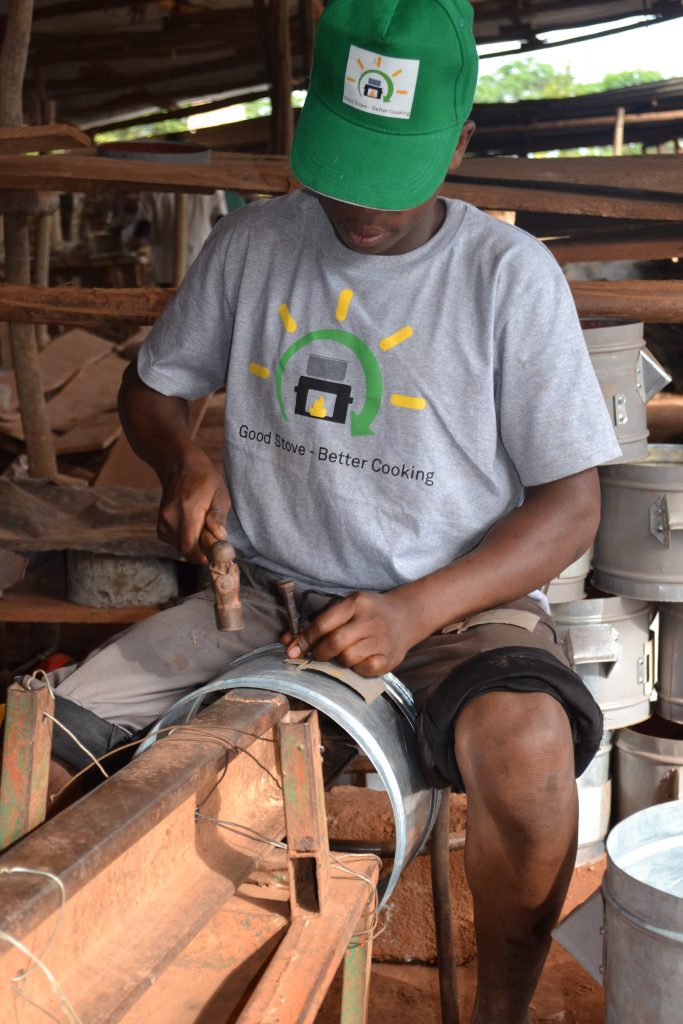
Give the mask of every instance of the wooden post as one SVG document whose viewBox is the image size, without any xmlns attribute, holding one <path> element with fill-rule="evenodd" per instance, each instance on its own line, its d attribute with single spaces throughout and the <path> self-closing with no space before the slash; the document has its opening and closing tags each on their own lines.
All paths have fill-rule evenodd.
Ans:
<svg viewBox="0 0 683 1024">
<path fill-rule="evenodd" d="M 10 327 L 11 347 L 30 473 L 35 477 L 54 479 L 57 475 L 56 457 L 43 392 L 35 330 L 31 325 L 12 323 Z M 33 10 L 33 0 L 9 0 L 5 32 L 0 59 L 0 127 L 16 127 L 22 124 L 22 91 L 29 45 Z M 21 214 L 6 214 L 5 220 L 6 281 L 11 284 L 30 285 L 29 235 L 27 217 Z"/>
<path fill-rule="evenodd" d="M 177 287 L 182 281 L 187 271 L 188 263 L 188 198 L 187 193 L 176 193 L 175 200 L 174 241 L 173 264 L 173 277 L 172 284 Z"/>
<path fill-rule="evenodd" d="M 302 30 L 303 67 L 306 74 L 310 75 L 312 66 L 313 52 L 313 45 L 316 25 L 322 10 L 320 0 L 300 0 L 300 18 Z"/>
<path fill-rule="evenodd" d="M 50 690 L 44 685 L 34 690 L 26 689 L 21 683 L 14 683 L 8 688 L 4 746 L 0 787 L 0 849 L 3 849 L 42 823 L 46 813 L 49 767 L 52 739 L 52 722 L 44 717 L 45 713 L 54 715 L 54 699 Z"/>
<path fill-rule="evenodd" d="M 272 0 L 272 26 L 273 108 L 274 152 L 288 155 L 291 149 L 294 127 L 293 112 L 291 104 L 292 76 L 291 42 L 289 28 L 289 6 L 287 0 Z"/>
<path fill-rule="evenodd" d="M 52 214 L 38 216 L 36 222 L 35 252 L 34 267 L 34 284 L 41 286 L 49 286 L 50 255 L 52 231 Z M 37 324 L 36 329 L 36 338 L 39 349 L 43 349 L 49 340 L 47 324 Z"/>
<path fill-rule="evenodd" d="M 616 109 L 615 118 L 614 130 L 613 153 L 614 156 L 621 156 L 623 153 L 624 133 L 625 119 L 626 114 L 624 106 Z"/>
</svg>

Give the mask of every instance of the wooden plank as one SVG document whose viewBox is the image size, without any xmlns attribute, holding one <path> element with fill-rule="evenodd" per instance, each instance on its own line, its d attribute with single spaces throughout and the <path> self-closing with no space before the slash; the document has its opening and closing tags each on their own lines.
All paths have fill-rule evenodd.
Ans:
<svg viewBox="0 0 683 1024">
<path fill-rule="evenodd" d="M 112 343 L 83 330 L 72 330 L 57 336 L 39 353 L 38 360 L 40 368 L 44 393 L 48 393 L 54 391 L 63 385 L 85 366 L 103 359 L 115 348 Z M 2 383 L 9 388 L 11 393 L 4 412 L 12 414 L 18 411 L 18 401 L 14 375 L 11 371 L 2 375 Z"/>
<path fill-rule="evenodd" d="M 86 423 L 99 414 L 117 409 L 117 399 L 122 375 L 128 363 L 116 353 L 111 353 L 102 360 L 79 371 L 59 393 L 48 402 L 48 414 L 52 430 L 63 433 L 82 423 Z"/>
<path fill-rule="evenodd" d="M 127 624 L 139 621 L 159 611 L 159 606 L 140 605 L 121 608 L 99 608 L 82 605 L 47 595 L 22 592 L 7 592 L 0 600 L 0 622 L 42 622 L 92 624 L 98 623 Z"/>
<path fill-rule="evenodd" d="M 80 147 L 88 147 L 92 145 L 92 141 L 90 137 L 72 125 L 66 124 L 51 124 L 47 125 L 30 126 L 26 125 L 10 128 L 0 128 L 0 155 L 13 154 L 24 154 L 32 152 L 48 152 L 52 150 L 65 150 Z"/>
<path fill-rule="evenodd" d="M 129 323 L 142 325 L 154 323 L 175 293 L 175 289 L 143 288 L 105 289 L 101 288 L 44 287 L 25 285 L 0 285 L 0 320 L 11 322 L 38 323 L 52 323 L 88 327 Z"/>
<path fill-rule="evenodd" d="M 657 193 L 646 193 L 637 196 L 624 189 L 616 194 L 592 192 L 590 187 L 583 191 L 578 191 L 552 184 L 547 190 L 521 182 L 517 184 L 498 184 L 457 177 L 443 185 L 440 191 L 442 195 L 463 200 L 483 209 L 500 209 L 578 215 L 588 215 L 608 218 L 627 218 L 641 220 L 671 220 L 680 221 L 683 217 L 683 198 L 673 194 L 659 199 Z M 552 163 L 552 160 L 542 161 L 537 163 Z"/>
<path fill-rule="evenodd" d="M 114 411 L 98 413 L 84 421 L 79 421 L 76 425 L 60 436 L 55 438 L 55 450 L 59 455 L 77 454 L 100 451 L 110 447 L 122 434 L 122 428 L 118 413 Z"/>
<path fill-rule="evenodd" d="M 605 281 L 571 282 L 570 286 L 580 315 L 584 317 L 606 317 L 627 318 L 648 323 L 683 323 L 683 281 L 626 281 Z"/>
<path fill-rule="evenodd" d="M 553 185 L 561 189 L 570 185 L 580 185 L 597 189 L 605 188 L 626 190 L 636 193 L 652 192 L 683 196 L 683 179 L 678 155 L 661 156 L 595 157 L 538 159 L 506 157 L 475 157 L 466 159 L 453 179 L 501 184 L 522 183 L 532 188 L 535 184 Z"/>
<path fill-rule="evenodd" d="M 22 189 L 92 193 L 116 190 L 122 191 L 153 190 L 158 191 L 211 192 L 219 188 L 263 192 L 286 192 L 293 186 L 294 180 L 285 157 L 278 165 L 264 163 L 263 158 L 250 157 L 247 161 L 219 160 L 213 159 L 209 165 L 158 163 L 101 157 L 69 155 L 68 156 L 14 157 L 0 156 L 0 189 Z"/>
<path fill-rule="evenodd" d="M 596 230 L 579 233 L 565 237 L 546 240 L 545 244 L 560 263 L 620 260 L 659 260 L 683 257 L 683 227 L 676 223 L 668 225 L 646 226 L 640 229 Z"/>
<path fill-rule="evenodd" d="M 195 817 L 198 804 L 207 815 L 239 822 L 264 835 L 278 838 L 285 830 L 272 729 L 287 707 L 286 698 L 260 691 L 254 701 L 244 692 L 223 697 L 194 720 L 190 731 L 164 740 L 4 854 L 0 867 L 31 866 L 51 871 L 63 881 L 68 899 L 58 918 L 59 893 L 51 880 L 22 875 L 0 875 L 0 928 L 37 950 L 43 949 L 56 921 L 59 927 L 50 948 L 49 966 L 81 1018 L 89 1024 L 109 1024 L 118 1020 L 236 890 L 268 847 L 262 841 L 242 838 Z M 32 1021 L 37 1014 L 17 993 L 11 979 L 25 967 L 25 958 L 15 948 L 3 943 L 0 947 L 0 996 L 10 1021 Z M 21 992 L 48 1010 L 54 1006 L 39 970 L 21 982 Z"/>
</svg>

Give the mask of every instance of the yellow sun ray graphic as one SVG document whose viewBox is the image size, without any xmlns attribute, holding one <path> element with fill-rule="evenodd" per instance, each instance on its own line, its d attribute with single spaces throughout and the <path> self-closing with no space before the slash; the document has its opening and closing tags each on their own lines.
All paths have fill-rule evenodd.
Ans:
<svg viewBox="0 0 683 1024">
<path fill-rule="evenodd" d="M 357 58 L 357 63 L 359 66 L 361 70 L 365 70 L 365 67 L 360 58 Z"/>
<path fill-rule="evenodd" d="M 390 403 L 394 406 L 398 408 L 417 410 L 422 410 L 426 408 L 427 403 L 425 399 L 421 397 L 416 397 L 399 394 L 392 394 L 390 397 Z"/>
<path fill-rule="evenodd" d="M 394 72 L 393 72 L 391 77 L 395 78 L 401 74 L 403 70 L 404 69 L 400 68 L 399 69 Z"/>
<path fill-rule="evenodd" d="M 285 330 L 289 333 L 293 333 L 299 328 L 296 322 L 293 318 L 286 304 L 284 303 L 280 306 L 278 311 Z"/>
<path fill-rule="evenodd" d="M 398 331 L 391 335 L 383 339 L 379 343 L 379 348 L 383 351 L 388 351 L 408 339 L 413 335 L 413 331 L 412 327 L 406 325 Z"/>
<path fill-rule="evenodd" d="M 340 292 L 336 313 L 336 317 L 337 321 L 341 322 L 345 321 L 348 314 L 350 303 L 353 297 L 353 291 L 349 289 L 345 289 Z"/>
<path fill-rule="evenodd" d="M 252 362 L 249 366 L 249 372 L 254 375 L 260 378 L 265 380 L 270 377 L 270 370 L 266 367 L 256 363 Z"/>
</svg>

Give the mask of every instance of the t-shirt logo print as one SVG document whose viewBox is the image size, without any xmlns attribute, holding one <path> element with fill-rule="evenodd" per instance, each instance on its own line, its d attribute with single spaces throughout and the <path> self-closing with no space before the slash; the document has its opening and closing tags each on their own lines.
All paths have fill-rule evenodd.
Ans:
<svg viewBox="0 0 683 1024">
<path fill-rule="evenodd" d="M 288 411 L 293 401 L 295 415 L 321 422 L 348 425 L 352 437 L 374 435 L 373 424 L 382 406 L 384 387 L 383 374 L 372 344 L 341 327 L 328 327 L 306 332 L 284 348 L 275 367 L 275 396 L 283 421 L 290 422 Z M 381 339 L 375 346 L 382 357 L 413 337 L 413 328 L 406 324 Z M 420 412 L 427 409 L 427 400 L 422 396 L 390 392 L 388 401 L 393 409 Z M 354 397 L 352 386 L 345 381 L 350 360 L 355 360 L 362 371 L 365 395 Z M 336 324 L 343 324 L 347 319 L 353 296 L 352 289 L 342 289 L 339 295 L 335 315 Z M 286 335 L 298 335 L 300 328 L 287 303 L 282 303 L 277 310 Z M 294 380 L 285 386 L 285 375 L 294 358 L 306 350 L 308 356 L 304 374 L 295 369 Z M 252 361 L 249 365 L 249 373 L 263 381 L 270 381 L 272 374 L 271 368 Z"/>
<path fill-rule="evenodd" d="M 402 59 L 379 54 L 351 45 L 344 79 L 343 103 L 373 115 L 410 119 L 420 60 Z"/>
</svg>

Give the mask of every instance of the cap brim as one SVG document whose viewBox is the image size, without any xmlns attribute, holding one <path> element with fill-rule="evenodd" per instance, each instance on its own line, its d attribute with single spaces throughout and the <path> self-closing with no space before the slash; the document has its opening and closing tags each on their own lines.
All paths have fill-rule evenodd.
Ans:
<svg viewBox="0 0 683 1024">
<path fill-rule="evenodd" d="M 437 192 L 445 177 L 463 125 L 453 125 L 437 133 L 410 135 L 371 130 L 338 116 L 313 93 L 309 92 L 298 122 L 291 154 L 292 170 L 299 181 L 312 190 L 326 196 L 362 207 L 397 211 L 415 208 Z"/>
</svg>

